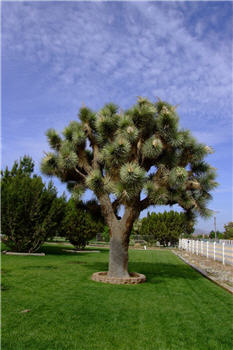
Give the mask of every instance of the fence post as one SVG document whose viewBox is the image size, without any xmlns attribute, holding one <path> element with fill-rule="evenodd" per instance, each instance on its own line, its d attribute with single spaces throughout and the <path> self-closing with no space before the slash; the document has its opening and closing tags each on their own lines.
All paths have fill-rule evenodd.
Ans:
<svg viewBox="0 0 233 350">
<path fill-rule="evenodd" d="M 223 242 L 222 247 L 222 262 L 224 266 L 225 264 L 225 259 L 224 252 L 225 248 L 224 250 L 225 246 L 225 242 Z"/>
<path fill-rule="evenodd" d="M 214 242 L 214 261 L 216 257 L 216 242 Z"/>
<path fill-rule="evenodd" d="M 206 255 L 208 260 L 208 255 L 209 251 L 208 250 L 209 246 L 209 242 L 207 240 L 207 254 Z"/>
<path fill-rule="evenodd" d="M 201 254 L 203 257 L 203 241 L 201 241 Z"/>
<path fill-rule="evenodd" d="M 199 254 L 198 249 L 198 244 L 199 246 L 198 242 L 199 243 L 198 239 L 196 242 L 196 254 L 198 255 Z"/>
</svg>

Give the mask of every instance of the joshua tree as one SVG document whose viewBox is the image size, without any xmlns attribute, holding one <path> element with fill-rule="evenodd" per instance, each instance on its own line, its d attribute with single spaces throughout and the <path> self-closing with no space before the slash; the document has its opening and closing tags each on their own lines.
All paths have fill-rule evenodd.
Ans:
<svg viewBox="0 0 233 350">
<path fill-rule="evenodd" d="M 210 191 L 217 185 L 215 181 L 215 170 L 202 159 L 212 151 L 211 147 L 198 143 L 190 134 L 189 130 L 179 130 L 178 125 L 178 117 L 175 107 L 160 100 L 154 103 L 145 98 L 139 97 L 137 103 L 130 110 L 118 112 L 118 107 L 112 103 L 107 104 L 96 114 L 84 105 L 78 113 L 79 121 L 73 121 L 64 129 L 62 138 L 53 128 L 47 131 L 48 140 L 53 152 L 45 154 L 41 164 L 42 173 L 52 176 L 57 176 L 63 182 L 67 182 L 68 189 L 72 191 L 73 196 L 80 198 L 87 188 L 93 191 L 101 208 L 101 212 L 109 228 L 110 236 L 110 253 L 108 277 L 128 277 L 128 252 L 129 236 L 134 222 L 139 216 L 141 211 L 153 205 L 168 205 L 179 204 L 184 210 L 189 220 L 193 221 L 196 215 L 206 216 L 210 215 L 210 211 L 206 208 L 207 201 L 211 199 Z M 123 213 L 122 217 L 118 216 L 120 206 Z"/>
</svg>

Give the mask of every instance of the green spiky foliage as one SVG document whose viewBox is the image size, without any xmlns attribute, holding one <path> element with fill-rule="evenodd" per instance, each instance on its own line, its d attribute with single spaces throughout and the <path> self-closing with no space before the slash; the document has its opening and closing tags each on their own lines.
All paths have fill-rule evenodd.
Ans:
<svg viewBox="0 0 233 350">
<path fill-rule="evenodd" d="M 56 176 L 66 182 L 75 199 L 79 199 L 87 189 L 93 191 L 102 207 L 105 216 L 109 215 L 109 207 L 113 210 L 118 220 L 117 211 L 121 205 L 135 209 L 134 220 L 138 217 L 141 211 L 152 205 L 168 205 L 179 204 L 184 210 L 192 222 L 197 215 L 205 217 L 211 214 L 206 205 L 211 198 L 210 192 L 217 186 L 215 169 L 205 162 L 204 157 L 213 152 L 211 148 L 196 141 L 188 130 L 179 129 L 179 120 L 175 107 L 161 100 L 152 102 L 145 98 L 139 97 L 137 103 L 130 109 L 126 111 L 119 111 L 117 106 L 112 103 L 107 104 L 99 111 L 95 113 L 85 106 L 80 109 L 77 120 L 71 122 L 64 130 L 61 137 L 55 130 L 51 129 L 47 132 L 48 141 L 53 152 L 46 153 L 41 164 L 41 169 L 44 174 Z M 106 211 L 106 203 L 108 203 L 108 211 Z M 105 205 L 102 199 L 105 198 Z"/>
</svg>

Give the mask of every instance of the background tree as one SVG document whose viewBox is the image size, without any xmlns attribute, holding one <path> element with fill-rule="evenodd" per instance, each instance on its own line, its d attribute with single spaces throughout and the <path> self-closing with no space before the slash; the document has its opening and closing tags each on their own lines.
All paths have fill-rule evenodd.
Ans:
<svg viewBox="0 0 233 350">
<path fill-rule="evenodd" d="M 101 235 L 103 240 L 106 242 L 109 242 L 110 238 L 109 231 L 109 229 L 107 225 L 105 225 Z"/>
<path fill-rule="evenodd" d="M 33 252 L 37 251 L 45 240 L 58 234 L 61 222 L 62 223 L 66 201 L 64 196 L 57 199 L 57 192 L 51 181 L 47 187 L 42 181 L 41 177 L 33 175 L 34 163 L 30 157 L 25 156 L 19 162 L 15 161 L 11 170 L 6 169 L 1 172 L 1 200 L 2 220 L 1 225 L 2 227 L 3 241 L 11 250 L 22 252 Z"/>
<path fill-rule="evenodd" d="M 223 233 L 219 232 L 221 231 L 216 231 L 216 237 L 219 239 L 223 239 Z M 212 230 L 209 235 L 210 240 L 211 239 L 215 239 L 215 231 Z"/>
<path fill-rule="evenodd" d="M 224 225 L 224 230 L 225 228 L 223 235 L 224 235 L 224 239 L 233 239 L 233 222 L 229 222 L 229 223 Z"/>
<path fill-rule="evenodd" d="M 131 233 L 133 235 L 140 235 L 142 222 L 140 219 L 136 219 L 134 222 Z"/>
<path fill-rule="evenodd" d="M 76 201 L 75 199 L 71 198 L 68 202 L 66 207 L 65 216 L 62 224 L 62 228 L 63 236 L 67 238 L 70 242 L 72 244 L 78 249 L 83 249 L 88 243 L 92 239 L 99 233 L 102 232 L 104 225 L 101 216 L 97 217 L 95 215 L 90 213 L 90 207 L 92 207 L 92 212 L 93 214 L 93 201 L 86 204 L 80 201 Z"/>
<path fill-rule="evenodd" d="M 79 197 L 88 189 L 93 191 L 97 199 L 110 232 L 110 255 L 108 277 L 128 277 L 128 253 L 129 237 L 134 221 L 138 218 L 141 211 L 152 205 L 168 205 L 179 204 L 185 211 L 190 223 L 199 214 L 204 217 L 210 215 L 210 211 L 206 207 L 207 203 L 211 198 L 210 191 L 216 186 L 215 177 L 215 170 L 204 161 L 204 157 L 212 152 L 211 148 L 198 142 L 193 138 L 188 130 L 180 130 L 178 126 L 178 116 L 173 106 L 160 100 L 154 104 L 145 98 L 139 97 L 137 103 L 128 110 L 119 112 L 117 106 L 112 103 L 107 104 L 96 114 L 84 105 L 79 112 L 79 121 L 73 121 L 64 129 L 62 138 L 54 129 L 49 129 L 47 133 L 48 140 L 53 151 L 46 154 L 41 163 L 41 169 L 44 174 L 59 177 L 62 181 L 67 183 L 74 196 Z M 119 218 L 118 210 L 122 206 L 124 214 Z"/>
<path fill-rule="evenodd" d="M 144 236 L 149 239 L 149 241 L 155 242 L 158 241 L 162 245 L 167 246 L 169 242 L 171 245 L 175 245 L 178 241 L 179 237 L 183 234 L 191 234 L 194 230 L 194 226 L 191 227 L 184 213 L 180 213 L 172 211 L 161 213 L 156 214 L 156 213 L 147 214 L 147 217 L 141 220 L 141 226 L 139 234 Z"/>
</svg>

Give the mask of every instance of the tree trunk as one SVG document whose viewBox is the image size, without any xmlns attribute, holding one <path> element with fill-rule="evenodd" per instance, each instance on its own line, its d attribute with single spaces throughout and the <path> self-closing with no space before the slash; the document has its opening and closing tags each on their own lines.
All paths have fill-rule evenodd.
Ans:
<svg viewBox="0 0 233 350">
<path fill-rule="evenodd" d="M 108 276 L 111 277 L 119 277 L 123 278 L 125 277 L 129 277 L 128 268 L 128 251 L 129 239 L 129 235 L 125 229 L 123 232 L 120 224 L 118 228 L 114 227 L 111 231 L 110 244 L 109 265 Z"/>
<path fill-rule="evenodd" d="M 109 265 L 108 276 L 113 277 L 118 277 L 125 278 L 129 277 L 128 266 L 128 251 L 130 234 L 135 220 L 139 215 L 139 211 L 137 209 L 130 207 L 126 207 L 124 215 L 122 219 L 116 223 L 110 226 L 110 244 Z"/>
<path fill-rule="evenodd" d="M 128 254 L 129 238 L 133 225 L 134 221 L 138 218 L 140 212 L 139 208 L 126 206 L 124 215 L 122 219 L 118 220 L 115 214 L 111 203 L 109 197 L 105 194 L 99 197 L 101 206 L 101 210 L 110 231 L 110 247 L 109 262 L 108 277 L 125 278 L 129 277 L 128 266 Z"/>
</svg>

